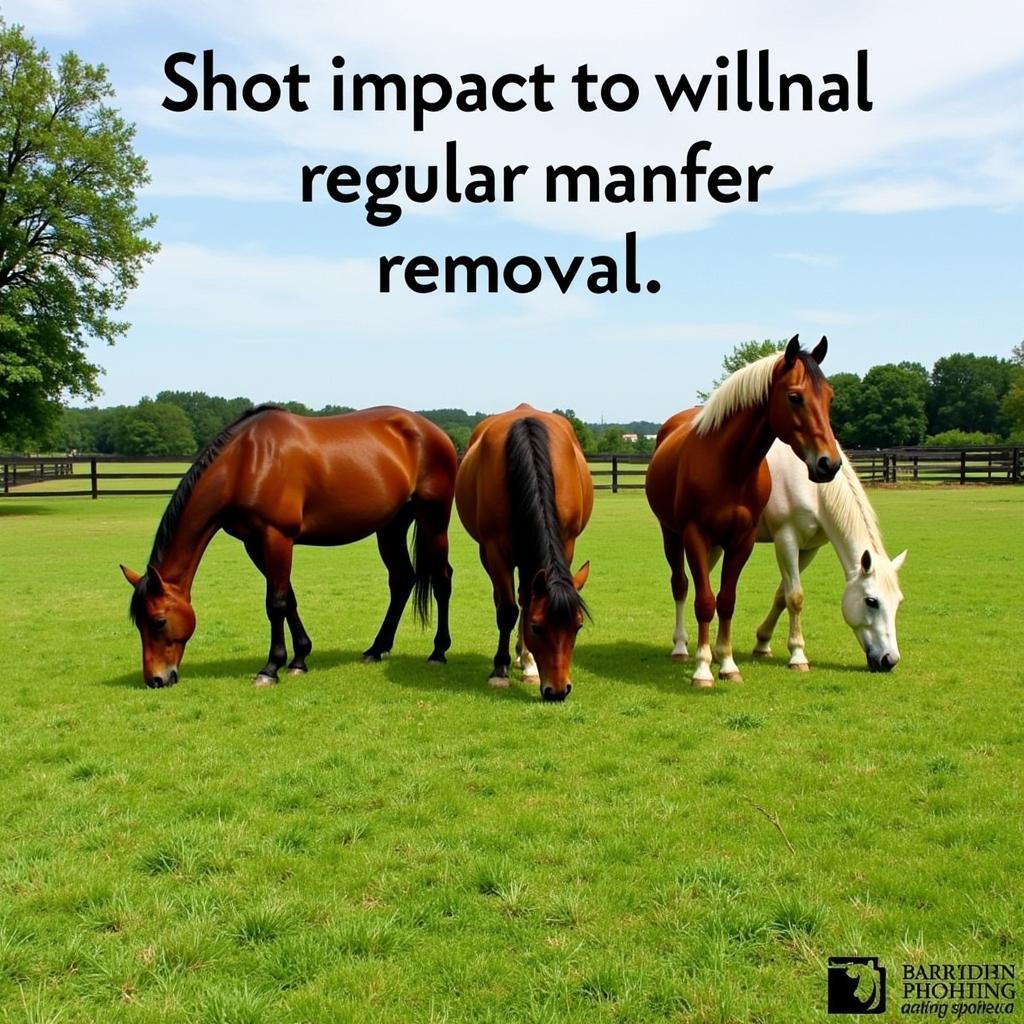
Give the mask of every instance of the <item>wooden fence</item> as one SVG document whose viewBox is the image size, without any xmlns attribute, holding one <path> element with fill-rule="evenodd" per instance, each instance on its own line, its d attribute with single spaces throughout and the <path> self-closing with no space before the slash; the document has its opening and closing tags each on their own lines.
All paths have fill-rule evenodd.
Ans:
<svg viewBox="0 0 1024 1024">
<path fill-rule="evenodd" d="M 123 495 L 170 495 L 194 456 L 133 457 L 100 455 L 95 456 L 41 457 L 0 456 L 3 469 L 2 497 L 92 497 Z M 865 484 L 995 484 L 1024 482 L 1024 446 L 995 446 L 972 448 L 920 447 L 846 451 L 847 456 Z M 636 454 L 596 454 L 587 456 L 596 489 L 616 492 L 643 488 L 649 456 Z M 124 486 L 124 482 L 146 484 L 140 487 Z M 147 465 L 164 467 L 147 470 Z"/>
</svg>

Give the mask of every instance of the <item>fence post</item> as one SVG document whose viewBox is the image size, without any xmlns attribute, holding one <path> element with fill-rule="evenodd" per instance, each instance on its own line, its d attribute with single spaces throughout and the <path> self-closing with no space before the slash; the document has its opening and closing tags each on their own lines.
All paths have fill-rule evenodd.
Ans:
<svg viewBox="0 0 1024 1024">
<path fill-rule="evenodd" d="M 919 457 L 915 455 L 913 458 L 913 478 L 916 483 L 919 477 Z"/>
<path fill-rule="evenodd" d="M 1011 479 L 1013 483 L 1021 483 L 1021 449 L 1014 447 L 1012 454 L 1012 464 Z"/>
<path fill-rule="evenodd" d="M 611 487 L 612 493 L 618 493 L 618 456 L 614 453 L 612 456 L 612 480 Z"/>
<path fill-rule="evenodd" d="M 960 453 L 960 484 L 965 486 L 966 480 L 966 450 L 962 449 Z"/>
<path fill-rule="evenodd" d="M 92 458 L 90 463 L 91 487 L 91 496 L 93 500 L 97 500 L 99 495 L 98 486 L 97 458 Z"/>
<path fill-rule="evenodd" d="M 9 464 L 5 461 L 3 468 L 3 485 L 4 495 L 9 494 L 10 487 L 9 478 Z"/>
</svg>

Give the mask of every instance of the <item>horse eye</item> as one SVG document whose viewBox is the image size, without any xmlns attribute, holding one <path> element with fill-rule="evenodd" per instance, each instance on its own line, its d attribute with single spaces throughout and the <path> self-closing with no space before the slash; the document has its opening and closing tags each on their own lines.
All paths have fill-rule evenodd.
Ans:
<svg viewBox="0 0 1024 1024">
<path fill-rule="evenodd" d="M 804 399 L 801 393 L 792 392 L 788 394 L 788 399 L 791 404 L 795 406 L 800 406 L 804 404 Z"/>
<path fill-rule="evenodd" d="M 875 597 L 865 597 L 865 603 L 869 608 L 876 609 L 879 607 L 879 600 Z"/>
<path fill-rule="evenodd" d="M 152 620 L 152 627 L 156 630 L 161 630 L 166 627 L 167 621 L 165 618 L 159 618 Z"/>
</svg>

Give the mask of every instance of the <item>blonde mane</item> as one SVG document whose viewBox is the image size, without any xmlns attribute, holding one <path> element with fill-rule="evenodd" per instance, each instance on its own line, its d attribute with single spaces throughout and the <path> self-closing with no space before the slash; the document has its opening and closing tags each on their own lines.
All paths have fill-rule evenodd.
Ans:
<svg viewBox="0 0 1024 1024">
<path fill-rule="evenodd" d="M 694 428 L 697 434 L 704 435 L 721 427 L 723 423 L 740 410 L 752 407 L 768 400 L 774 368 L 782 358 L 782 353 L 773 353 L 743 367 L 731 374 L 714 390 L 701 410 L 694 419 Z"/>
<path fill-rule="evenodd" d="M 852 537 L 865 537 L 872 550 L 886 557 L 876 513 L 848 457 L 840 450 L 842 464 L 840 474 L 831 483 L 819 485 L 819 493 L 828 513 L 844 535 Z"/>
</svg>

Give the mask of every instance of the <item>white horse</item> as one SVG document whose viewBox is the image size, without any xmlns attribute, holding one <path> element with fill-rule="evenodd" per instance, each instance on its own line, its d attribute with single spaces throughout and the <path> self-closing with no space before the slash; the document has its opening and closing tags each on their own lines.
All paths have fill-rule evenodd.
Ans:
<svg viewBox="0 0 1024 1024">
<path fill-rule="evenodd" d="M 890 561 L 883 547 L 876 515 L 848 458 L 843 457 L 842 470 L 830 483 L 811 483 L 804 463 L 785 445 L 776 441 L 766 456 L 772 478 L 771 496 L 759 522 L 758 541 L 773 542 L 782 578 L 769 613 L 758 629 L 754 656 L 771 657 L 770 639 L 783 610 L 789 610 L 789 668 L 799 671 L 809 671 L 801 625 L 803 598 L 800 576 L 822 546 L 830 542 L 836 550 L 847 580 L 842 602 L 843 617 L 858 638 L 871 671 L 889 672 L 900 660 L 894 619 L 903 597 L 897 575 L 907 556 L 906 549 Z"/>
</svg>

